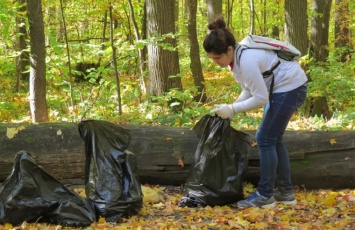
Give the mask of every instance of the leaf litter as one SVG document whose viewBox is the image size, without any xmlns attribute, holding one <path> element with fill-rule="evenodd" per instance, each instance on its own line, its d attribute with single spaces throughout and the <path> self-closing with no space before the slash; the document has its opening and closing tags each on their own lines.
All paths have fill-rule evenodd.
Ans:
<svg viewBox="0 0 355 230">
<path fill-rule="evenodd" d="M 230 205 L 210 207 L 211 206 L 193 208 L 177 206 L 184 195 L 182 187 L 172 186 L 143 185 L 142 189 L 144 196 L 143 206 L 139 213 L 129 218 L 123 218 L 117 223 L 106 222 L 102 217 L 96 222 L 85 228 L 68 228 L 63 226 L 38 223 L 23 223 L 19 226 L 13 226 L 10 224 L 0 225 L 0 230 L 15 229 L 28 229 L 32 230 L 39 229 L 58 230 L 58 229 L 119 230 L 127 229 L 150 230 L 175 230 L 188 229 L 209 230 L 220 229 L 224 230 L 245 229 L 298 229 L 302 230 L 315 229 L 322 230 L 335 229 L 339 230 L 355 229 L 355 189 L 345 189 L 336 191 L 323 189 L 307 191 L 305 188 L 300 188 L 296 187 L 296 196 L 298 203 L 295 205 L 288 205 L 278 204 L 273 208 L 253 208 L 240 209 Z M 255 191 L 254 186 L 247 182 L 244 188 L 244 192 L 246 196 Z M 77 188 L 73 190 L 84 197 L 85 192 L 83 188 Z"/>
</svg>

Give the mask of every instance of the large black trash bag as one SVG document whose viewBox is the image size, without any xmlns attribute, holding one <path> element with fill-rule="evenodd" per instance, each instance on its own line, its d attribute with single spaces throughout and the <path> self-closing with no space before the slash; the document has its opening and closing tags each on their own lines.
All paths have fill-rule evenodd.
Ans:
<svg viewBox="0 0 355 230">
<path fill-rule="evenodd" d="M 58 181 L 38 166 L 32 158 L 30 154 L 24 151 L 21 151 L 16 154 L 12 172 L 2 184 L 0 188 L 0 224 L 9 223 L 17 225 L 23 222 L 42 222 L 66 226 L 79 227 L 89 226 L 93 222 L 97 220 L 94 206 L 91 202 L 65 187 Z"/>
<path fill-rule="evenodd" d="M 86 162 L 85 177 L 85 189 L 87 197 L 93 201 L 100 216 L 105 218 L 107 222 L 116 222 L 121 217 L 129 217 L 139 212 L 143 204 L 143 195 L 140 182 L 138 177 L 136 160 L 134 154 L 126 150 L 130 143 L 130 131 L 110 122 L 95 120 L 81 121 L 78 126 L 81 137 L 85 143 Z"/>
<path fill-rule="evenodd" d="M 185 184 L 187 192 L 187 196 L 183 197 L 178 205 L 181 207 L 193 207 L 210 205 L 210 206 L 231 204 L 243 198 L 243 181 L 245 177 L 248 165 L 248 155 L 250 151 L 251 141 L 249 135 L 231 128 L 229 119 L 222 119 L 216 116 L 206 115 L 195 125 L 194 130 L 200 139 L 199 143 L 195 152 L 195 163 Z"/>
</svg>

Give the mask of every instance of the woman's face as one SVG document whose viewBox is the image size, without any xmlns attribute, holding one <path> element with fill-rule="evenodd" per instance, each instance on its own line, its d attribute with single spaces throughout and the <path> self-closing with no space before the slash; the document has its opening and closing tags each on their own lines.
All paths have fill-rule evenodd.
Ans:
<svg viewBox="0 0 355 230">
<path fill-rule="evenodd" d="M 233 62 L 234 58 L 234 48 L 231 46 L 229 46 L 227 52 L 222 54 L 216 54 L 212 52 L 210 53 L 208 53 L 208 57 L 216 64 L 223 68 L 228 66 L 229 64 Z"/>
</svg>

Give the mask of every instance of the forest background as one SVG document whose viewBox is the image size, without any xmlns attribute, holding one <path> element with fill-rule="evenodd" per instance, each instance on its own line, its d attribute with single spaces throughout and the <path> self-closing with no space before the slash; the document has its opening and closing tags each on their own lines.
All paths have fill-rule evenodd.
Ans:
<svg viewBox="0 0 355 230">
<path fill-rule="evenodd" d="M 241 91 L 227 70 L 217 67 L 208 59 L 202 47 L 202 42 L 207 32 L 207 23 L 222 14 L 238 40 L 250 33 L 277 38 L 294 44 L 305 55 L 299 60 L 310 80 L 307 102 L 292 119 L 288 129 L 299 130 L 345 130 L 354 129 L 355 111 L 355 63 L 354 58 L 355 2 L 348 0 L 249 0 L 205 0 L 177 1 L 173 0 L 157 1 L 152 0 L 104 1 L 61 0 L 55 1 L 42 0 L 18 1 L 2 0 L 0 4 L 0 91 L 0 123 L 52 122 L 77 122 L 84 119 L 99 119 L 122 123 L 149 125 L 162 125 L 191 127 L 217 103 L 232 103 Z M 262 109 L 235 116 L 232 125 L 238 129 L 256 129 L 262 115 Z"/>
</svg>

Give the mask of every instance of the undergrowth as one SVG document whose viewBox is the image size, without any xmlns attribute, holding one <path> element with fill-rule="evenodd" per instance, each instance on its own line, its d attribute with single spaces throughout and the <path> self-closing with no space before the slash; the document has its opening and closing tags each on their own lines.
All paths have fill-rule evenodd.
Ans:
<svg viewBox="0 0 355 230">
<path fill-rule="evenodd" d="M 91 70 L 88 81 L 72 82 L 74 104 L 71 103 L 70 83 L 66 79 L 63 73 L 57 68 L 50 68 L 47 74 L 47 102 L 50 122 L 76 122 L 87 119 L 105 120 L 117 123 L 144 125 L 157 125 L 187 127 L 193 127 L 204 115 L 209 113 L 215 103 L 232 103 L 239 95 L 240 89 L 227 70 L 207 68 L 204 74 L 207 100 L 204 104 L 194 99 L 198 93 L 197 89 L 193 84 L 192 76 L 187 74 L 182 77 L 184 91 L 174 89 L 162 96 L 149 98 L 145 95 L 141 95 L 137 79 L 127 76 L 120 76 L 122 114 L 119 114 L 116 82 L 110 70 L 104 69 Z M 304 107 L 295 113 L 288 126 L 288 130 L 354 130 L 355 112 L 354 108 L 355 98 L 355 83 L 349 80 L 350 68 L 342 64 L 333 63 L 331 67 L 323 68 L 319 66 L 312 67 L 308 74 L 312 77 L 309 87 L 308 98 L 319 95 L 327 97 L 332 117 L 326 118 L 319 116 L 310 117 Z M 0 123 L 31 123 L 28 95 L 28 82 L 22 80 L 19 90 L 15 90 L 16 82 L 12 75 L 10 70 L 3 69 L 0 90 L 4 93 L 0 94 Z M 233 119 L 232 126 L 239 130 L 256 130 L 263 115 L 263 107 L 254 111 L 238 114 Z M 176 103 L 168 103 L 175 99 Z"/>
</svg>

